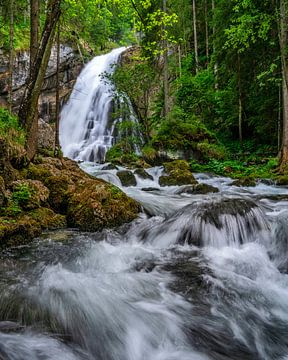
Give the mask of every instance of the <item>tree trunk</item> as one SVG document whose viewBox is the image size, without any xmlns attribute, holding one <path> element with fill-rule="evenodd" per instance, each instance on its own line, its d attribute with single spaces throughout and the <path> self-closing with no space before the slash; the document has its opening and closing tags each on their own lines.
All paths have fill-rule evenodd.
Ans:
<svg viewBox="0 0 288 360">
<path fill-rule="evenodd" d="M 208 68 L 209 60 L 209 35 L 208 18 L 208 9 L 207 0 L 205 0 L 205 35 L 206 53 L 206 60 L 207 66 Z"/>
<path fill-rule="evenodd" d="M 167 115 L 169 111 L 169 83 L 168 64 L 168 46 L 166 38 L 164 41 L 164 55 L 163 53 L 164 59 L 164 69 L 163 67 L 164 75 L 164 117 L 167 116 Z M 167 11 L 167 0 L 163 0 L 163 12 L 166 13 Z"/>
<path fill-rule="evenodd" d="M 282 68 L 282 102 L 283 110 L 282 143 L 280 155 L 280 171 L 287 171 L 288 159 L 288 67 L 287 54 L 286 52 L 288 35 L 287 34 L 287 9 L 285 0 L 280 0 L 280 36 L 279 36 L 281 56 Z"/>
<path fill-rule="evenodd" d="M 193 0 L 192 6 L 193 12 L 193 24 L 194 42 L 195 60 L 196 69 L 196 73 L 198 72 L 199 68 L 199 64 L 198 47 L 197 30 L 197 20 L 196 9 L 196 5 L 195 0 Z"/>
<path fill-rule="evenodd" d="M 10 113 L 12 111 L 13 101 L 13 74 L 14 54 L 14 0 L 10 0 L 9 14 L 10 20 L 9 44 L 9 73 L 8 94 L 8 101 Z"/>
<path fill-rule="evenodd" d="M 213 25 L 212 29 L 213 35 L 213 54 L 215 58 L 216 50 L 215 38 L 216 34 L 215 17 L 215 0 L 212 0 L 212 4 L 213 20 Z M 219 86 L 218 81 L 218 64 L 217 59 L 214 63 L 214 68 L 215 86 L 214 84 L 215 90 L 218 90 Z"/>
<path fill-rule="evenodd" d="M 33 70 L 30 75 L 27 84 L 22 100 L 19 111 L 19 118 L 27 133 L 26 147 L 28 156 L 31 160 L 35 154 L 37 146 L 37 121 L 35 121 L 35 117 L 38 110 L 38 101 L 49 59 L 54 38 L 56 25 L 60 16 L 60 6 L 61 0 L 49 0 L 47 7 L 46 18 L 40 43 L 37 52 L 34 63 Z"/>
<path fill-rule="evenodd" d="M 242 96 L 241 77 L 241 67 L 240 56 L 238 53 L 238 60 L 237 58 L 238 66 L 238 103 L 239 101 L 238 110 L 238 118 L 239 136 L 239 140 L 241 147 L 242 145 L 243 140 L 242 127 L 243 107 L 242 100 Z"/>
<path fill-rule="evenodd" d="M 58 22 L 57 37 L 57 59 L 56 80 L 56 117 L 55 138 L 55 154 L 57 155 L 59 152 L 60 147 L 59 140 L 59 131 L 60 111 L 60 61 L 60 21 Z"/>
<path fill-rule="evenodd" d="M 30 0 L 30 74 L 33 70 L 33 66 L 36 56 L 38 48 L 39 40 L 39 15 L 40 7 L 39 0 Z"/>
</svg>

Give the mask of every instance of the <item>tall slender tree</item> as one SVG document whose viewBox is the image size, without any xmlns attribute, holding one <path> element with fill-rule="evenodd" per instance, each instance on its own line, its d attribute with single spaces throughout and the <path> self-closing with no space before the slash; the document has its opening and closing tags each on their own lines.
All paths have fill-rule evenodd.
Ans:
<svg viewBox="0 0 288 360">
<path fill-rule="evenodd" d="M 18 114 L 21 122 L 27 133 L 26 147 L 28 158 L 32 159 L 36 153 L 37 143 L 37 123 L 35 114 L 38 110 L 38 101 L 48 63 L 50 56 L 57 23 L 59 19 L 61 11 L 60 5 L 62 0 L 48 0 L 46 12 L 46 18 L 41 38 L 35 59 L 33 69 L 30 74 Z"/>
</svg>

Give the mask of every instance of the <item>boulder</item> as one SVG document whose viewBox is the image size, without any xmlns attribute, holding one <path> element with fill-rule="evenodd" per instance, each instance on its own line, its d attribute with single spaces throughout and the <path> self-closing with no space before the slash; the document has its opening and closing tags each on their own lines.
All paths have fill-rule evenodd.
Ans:
<svg viewBox="0 0 288 360">
<path fill-rule="evenodd" d="M 15 219 L 12 219 L 4 217 L 0 217 L 0 247 L 9 246 L 15 246 L 22 245 L 29 242 L 34 238 L 41 234 L 42 230 L 51 229 L 55 229 L 62 228 L 66 226 L 66 221 L 65 216 L 54 213 L 51 209 L 47 208 L 38 208 L 26 213 L 22 214 Z"/>
<path fill-rule="evenodd" d="M 131 186 L 136 186 L 137 184 L 137 183 L 136 179 L 134 175 L 131 171 L 127 170 L 122 170 L 117 172 L 117 175 L 120 180 L 122 185 L 126 187 Z"/>
<path fill-rule="evenodd" d="M 28 179 L 26 180 L 18 180 L 11 183 L 9 187 L 12 192 L 12 196 L 24 210 L 29 210 L 36 209 L 43 205 L 47 204 L 49 196 L 49 190 L 41 181 Z"/>
<path fill-rule="evenodd" d="M 43 119 L 39 118 L 38 123 L 38 149 L 40 150 L 44 149 L 53 150 L 55 149 L 55 132 L 51 125 L 44 121 Z"/>
<path fill-rule="evenodd" d="M 238 187 L 254 187 L 256 186 L 256 182 L 255 179 L 249 177 L 245 177 L 238 179 L 234 181 L 230 184 Z"/>
<path fill-rule="evenodd" d="M 91 179 L 78 183 L 73 191 L 69 193 L 67 216 L 69 226 L 78 228 L 85 231 L 97 231 L 102 229 L 105 227 L 114 227 L 133 220 L 137 217 L 140 207 L 137 202 L 130 198 L 114 185 L 107 184 L 105 181 Z"/>
<path fill-rule="evenodd" d="M 110 170 L 118 170 L 118 167 L 115 165 L 111 163 L 104 165 L 101 170 L 105 170 L 103 171 Z"/>
<path fill-rule="evenodd" d="M 177 186 L 186 185 L 193 184 L 191 185 L 197 184 L 197 182 L 192 173 L 190 169 L 189 163 L 184 160 L 175 160 L 175 161 L 164 163 L 164 170 L 167 175 L 160 176 L 159 181 L 160 186 Z"/>
<path fill-rule="evenodd" d="M 146 171 L 142 168 L 139 168 L 135 170 L 134 173 L 136 175 L 142 179 L 146 179 L 153 180 L 153 176 L 152 176 Z"/>
<path fill-rule="evenodd" d="M 176 194 L 184 194 L 182 193 L 191 194 L 200 194 L 215 193 L 219 192 L 219 189 L 210 185 L 202 183 L 194 185 L 189 185 L 182 187 L 176 191 Z"/>
</svg>

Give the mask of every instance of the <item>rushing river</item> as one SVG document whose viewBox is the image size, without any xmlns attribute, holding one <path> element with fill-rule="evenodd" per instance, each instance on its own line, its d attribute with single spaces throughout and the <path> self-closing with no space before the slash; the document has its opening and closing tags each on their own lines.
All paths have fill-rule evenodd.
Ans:
<svg viewBox="0 0 288 360">
<path fill-rule="evenodd" d="M 259 183 L 255 188 L 238 188 L 231 185 L 231 179 L 215 177 L 204 174 L 195 174 L 198 181 L 217 187 L 220 193 L 203 195 L 185 194 L 183 187 L 159 187 L 158 180 L 162 172 L 162 167 L 147 169 L 153 179 L 144 180 L 137 177 L 137 186 L 123 188 L 115 170 L 108 171 L 90 161 L 102 161 L 106 152 L 115 140 L 115 124 L 110 122 L 109 114 L 112 104 L 111 85 L 101 82 L 101 72 L 112 72 L 111 65 L 117 62 L 123 49 L 96 58 L 83 69 L 69 101 L 63 110 L 60 130 L 62 147 L 65 155 L 83 161 L 82 168 L 89 173 L 119 186 L 129 195 L 141 203 L 143 211 L 134 222 L 115 229 L 91 234 L 70 230 L 48 233 L 26 246 L 10 249 L 0 253 L 0 360 L 237 360 L 288 360 L 288 188 Z"/>
<path fill-rule="evenodd" d="M 196 175 L 199 181 L 218 186 L 219 194 L 197 195 L 179 194 L 179 187 L 159 188 L 157 181 L 162 168 L 149 169 L 155 180 L 138 180 L 137 187 L 122 189 L 143 204 L 143 212 L 137 220 L 118 229 L 92 234 L 69 231 L 49 233 L 27 246 L 2 253 L 0 276 L 1 295 L 0 310 L 0 359 L 19 360 L 54 359 L 141 360 L 266 359 L 288 359 L 288 279 L 287 273 L 288 188 L 260 184 L 253 188 L 239 188 L 229 185 L 231 179 L 211 177 L 203 174 Z M 97 176 L 117 180 L 114 171 L 102 171 L 100 166 L 83 164 L 85 170 Z M 142 191 L 143 187 L 154 187 L 152 191 Z"/>
</svg>

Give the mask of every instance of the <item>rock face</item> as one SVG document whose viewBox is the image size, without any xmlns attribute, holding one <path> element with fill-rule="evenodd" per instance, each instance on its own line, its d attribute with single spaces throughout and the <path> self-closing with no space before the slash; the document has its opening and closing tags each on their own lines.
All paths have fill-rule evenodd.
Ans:
<svg viewBox="0 0 288 360">
<path fill-rule="evenodd" d="M 68 159 L 48 158 L 37 159 L 37 164 L 33 163 L 17 172 L 16 179 L 10 180 L 5 183 L 4 179 L 0 177 L 0 202 L 7 203 L 0 211 L 0 247 L 21 244 L 28 242 L 34 237 L 39 235 L 43 229 L 60 228 L 67 226 L 77 228 L 86 231 L 97 231 L 107 227 L 113 227 L 131 221 L 137 217 L 140 207 L 137 202 L 129 198 L 118 188 L 103 181 L 92 177 L 82 171 L 74 161 Z"/>
<path fill-rule="evenodd" d="M 252 178 L 248 177 L 245 177 L 238 179 L 232 182 L 234 183 L 230 184 L 236 186 L 241 187 L 252 187 L 256 186 L 256 181 Z"/>
<path fill-rule="evenodd" d="M 175 161 L 164 163 L 164 167 L 165 173 L 168 175 L 164 175 L 159 178 L 159 182 L 160 186 L 176 186 L 193 184 L 197 184 L 197 182 L 190 170 L 189 165 L 185 160 L 175 160 Z"/>
<path fill-rule="evenodd" d="M 136 179 L 134 175 L 131 171 L 127 170 L 122 170 L 117 172 L 117 176 L 118 176 L 120 180 L 122 185 L 125 186 L 136 186 L 137 184 L 137 183 Z"/>
<path fill-rule="evenodd" d="M 57 57 L 56 47 L 53 47 L 44 82 L 39 100 L 39 114 L 41 119 L 48 123 L 54 122 L 55 118 L 56 102 L 55 96 L 56 82 L 56 55 Z M 79 56 L 71 47 L 65 45 L 61 45 L 60 83 L 61 84 L 60 93 L 60 99 L 61 105 L 68 98 L 72 90 L 74 84 L 80 72 L 83 65 Z M 25 51 L 16 53 L 15 58 L 13 76 L 13 102 L 14 112 L 17 112 L 25 87 L 25 83 L 29 74 L 29 60 L 30 62 L 29 52 Z M 7 104 L 9 70 L 9 56 L 0 49 L 0 106 L 6 106 Z"/>
<path fill-rule="evenodd" d="M 38 123 L 38 149 L 41 150 L 46 149 L 53 150 L 55 147 L 55 132 L 52 126 L 41 118 L 39 118 Z"/>
</svg>

